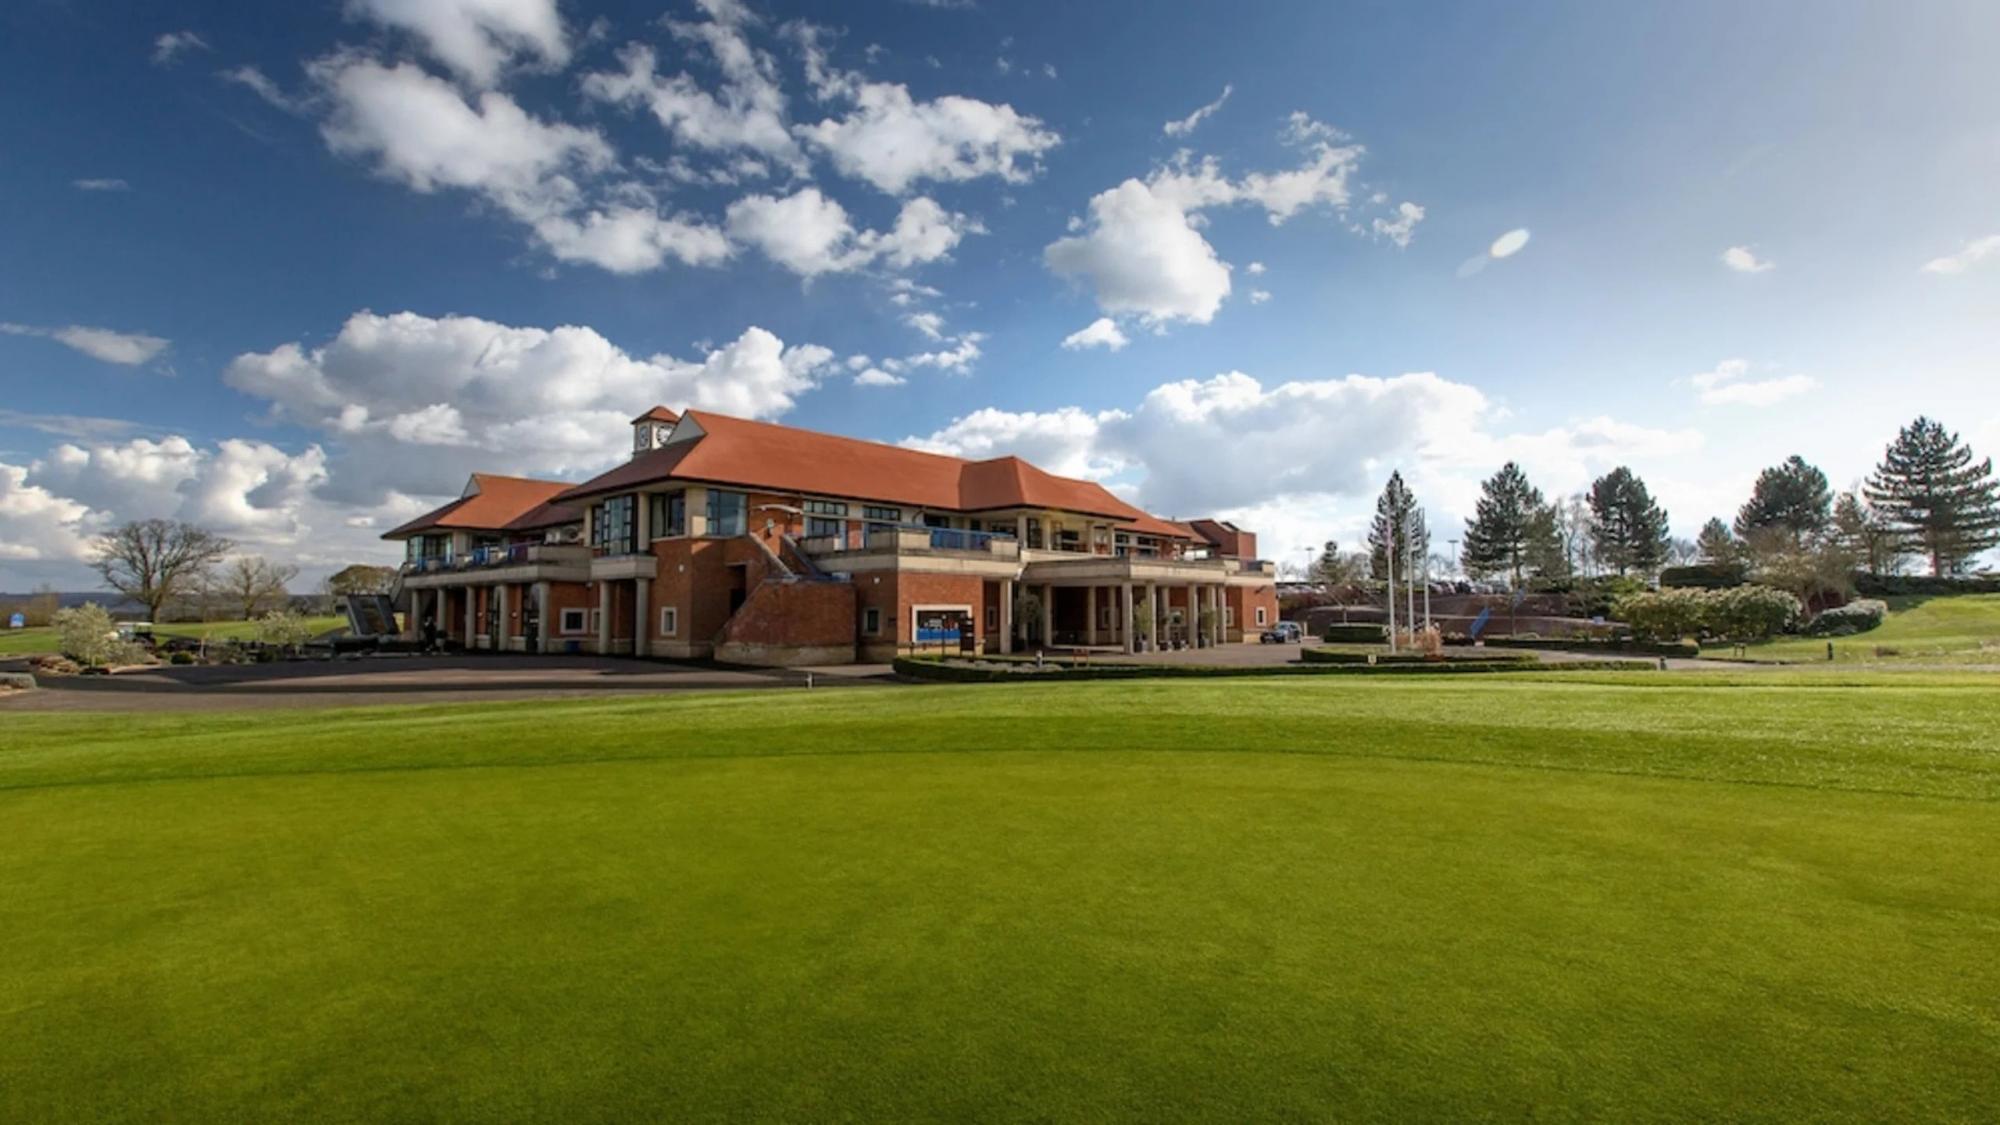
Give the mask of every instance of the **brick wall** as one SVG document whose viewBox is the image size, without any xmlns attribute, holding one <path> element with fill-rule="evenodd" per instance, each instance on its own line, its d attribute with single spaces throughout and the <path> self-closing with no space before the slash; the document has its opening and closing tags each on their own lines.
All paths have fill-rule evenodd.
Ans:
<svg viewBox="0 0 2000 1125">
<path fill-rule="evenodd" d="M 1279 621 L 1275 583 L 1253 587 L 1226 586 L 1228 603 L 1233 612 L 1233 623 L 1228 630 L 1229 640 L 1255 640 L 1262 628 Z M 1255 612 L 1260 606 L 1264 609 L 1266 625 L 1259 627 Z"/>
<path fill-rule="evenodd" d="M 772 582 L 755 587 L 740 610 L 725 625 L 715 651 L 716 658 L 729 662 L 773 665 L 852 662 L 855 654 L 856 590 L 846 582 Z"/>
</svg>

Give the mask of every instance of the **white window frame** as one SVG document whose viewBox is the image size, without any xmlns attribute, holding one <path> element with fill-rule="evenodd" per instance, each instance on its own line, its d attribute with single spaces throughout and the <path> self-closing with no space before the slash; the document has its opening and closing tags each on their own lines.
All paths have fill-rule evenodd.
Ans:
<svg viewBox="0 0 2000 1125">
<path fill-rule="evenodd" d="M 1234 627 L 1234 615 L 1233 606 L 1226 604 L 1224 606 L 1224 622 L 1226 627 Z"/>
<path fill-rule="evenodd" d="M 869 606 L 863 609 L 863 634 L 870 636 L 879 636 L 881 632 L 882 614 L 880 607 Z"/>
<path fill-rule="evenodd" d="M 674 637 L 678 635 L 678 606 L 661 606 L 660 610 L 659 623 L 659 635 L 667 637 Z"/>
<path fill-rule="evenodd" d="M 559 611 L 558 632 L 562 635 L 568 636 L 585 634 L 588 630 L 588 623 L 591 610 L 580 608 L 564 608 Z M 571 614 L 577 615 L 582 624 L 572 626 Z"/>
<path fill-rule="evenodd" d="M 911 606 L 910 627 L 911 639 L 910 644 L 914 645 L 919 631 L 918 625 L 921 615 L 926 612 L 939 611 L 962 612 L 969 623 L 975 623 L 977 619 L 972 606 L 968 604 L 929 604 Z"/>
<path fill-rule="evenodd" d="M 1262 627 L 1267 624 L 1267 612 L 1266 607 L 1260 605 L 1256 607 L 1255 615 L 1257 626 Z"/>
</svg>

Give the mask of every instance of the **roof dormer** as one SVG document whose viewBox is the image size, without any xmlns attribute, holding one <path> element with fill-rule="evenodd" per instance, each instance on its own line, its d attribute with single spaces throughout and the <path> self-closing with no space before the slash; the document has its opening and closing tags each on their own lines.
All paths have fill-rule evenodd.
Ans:
<svg viewBox="0 0 2000 1125">
<path fill-rule="evenodd" d="M 670 440 L 680 419 L 679 415 L 663 406 L 656 406 L 633 420 L 633 456 L 635 457 L 662 447 Z"/>
</svg>

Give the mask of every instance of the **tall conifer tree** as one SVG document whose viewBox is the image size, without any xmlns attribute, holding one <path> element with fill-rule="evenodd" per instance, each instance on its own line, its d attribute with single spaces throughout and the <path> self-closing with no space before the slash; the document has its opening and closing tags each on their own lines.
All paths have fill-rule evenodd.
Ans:
<svg viewBox="0 0 2000 1125">
<path fill-rule="evenodd" d="M 2000 483 L 1995 483 L 1991 459 L 1976 461 L 1970 448 L 1937 422 L 1922 416 L 1901 430 L 1865 486 L 1864 494 L 1898 536 L 1901 548 L 1929 559 L 1934 576 L 1960 573 L 1971 559 L 2000 542 Z"/>
<path fill-rule="evenodd" d="M 1555 521 L 1542 493 L 1530 484 L 1518 464 L 1510 462 L 1484 483 L 1474 516 L 1466 525 L 1463 562 L 1468 572 L 1477 576 L 1506 573 L 1517 588 L 1535 558 L 1560 553 L 1560 545 L 1555 540 Z"/>
<path fill-rule="evenodd" d="M 1588 496 L 1593 519 L 1591 533 L 1600 562 L 1614 567 L 1620 575 L 1635 570 L 1645 574 L 1656 570 L 1664 563 L 1668 544 L 1668 514 L 1654 501 L 1642 479 L 1622 465 L 1594 482 Z"/>
<path fill-rule="evenodd" d="M 1368 538 L 1371 576 L 1379 581 L 1387 576 L 1386 547 L 1390 530 L 1394 527 L 1397 553 L 1396 571 L 1401 581 L 1413 555 L 1420 560 L 1428 557 L 1430 541 L 1425 516 L 1399 472 L 1394 471 L 1378 499 Z"/>
</svg>

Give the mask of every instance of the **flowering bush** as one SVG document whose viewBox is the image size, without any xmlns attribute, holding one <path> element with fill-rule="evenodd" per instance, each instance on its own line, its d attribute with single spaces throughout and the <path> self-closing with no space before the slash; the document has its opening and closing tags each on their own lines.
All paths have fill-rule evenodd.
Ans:
<svg viewBox="0 0 2000 1125">
<path fill-rule="evenodd" d="M 1765 586 L 1748 585 L 1717 591 L 1705 591 L 1710 606 L 1703 622 L 1705 634 L 1739 641 L 1761 640 L 1794 628 L 1802 616 L 1802 603 L 1792 594 Z"/>
<path fill-rule="evenodd" d="M 58 611 L 52 620 L 57 632 L 58 649 L 63 655 L 85 666 L 95 666 L 112 662 L 121 647 L 115 626 L 108 612 L 94 602 L 81 606 Z"/>
<path fill-rule="evenodd" d="M 1678 588 L 1633 595 L 1620 600 L 1615 611 L 1639 639 L 1651 641 L 1678 641 L 1688 636 L 1726 638 L 1737 642 L 1764 639 L 1795 626 L 1802 612 L 1799 600 L 1789 593 L 1761 586 L 1741 586 L 1723 589 Z"/>
<path fill-rule="evenodd" d="M 288 649 L 296 649 L 310 640 L 312 633 L 311 628 L 304 617 L 292 611 L 271 611 L 257 622 L 256 631 L 257 639 L 264 643 Z"/>
<path fill-rule="evenodd" d="M 1842 606 L 1824 611 L 1807 622 L 1804 632 L 1816 636 L 1845 636 L 1872 630 L 1880 625 L 1888 612 L 1886 602 L 1873 599 L 1858 599 Z"/>
<path fill-rule="evenodd" d="M 1613 607 L 1615 617 L 1628 625 L 1639 640 L 1676 642 L 1701 632 L 1710 591 L 1699 589 L 1666 589 L 1661 591 L 1632 594 L 1620 599 Z"/>
</svg>

